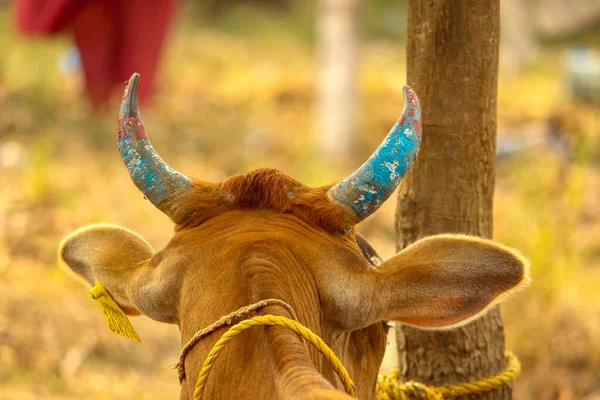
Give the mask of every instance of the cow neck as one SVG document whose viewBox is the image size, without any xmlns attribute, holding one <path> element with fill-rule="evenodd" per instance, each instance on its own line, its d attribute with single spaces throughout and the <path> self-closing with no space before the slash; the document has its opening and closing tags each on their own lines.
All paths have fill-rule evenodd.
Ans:
<svg viewBox="0 0 600 400">
<path fill-rule="evenodd" d="M 231 343 L 217 362 L 205 389 L 205 398 L 250 398 L 295 397 L 302 398 L 308 388 L 328 391 L 337 389 L 329 382 L 337 382 L 337 376 L 329 364 L 313 346 L 308 347 L 296 333 L 281 327 L 267 327 L 246 332 Z M 206 297 L 206 301 L 191 301 L 183 308 L 194 314 L 187 314 L 186 321 L 193 321 L 194 317 L 206 313 L 209 301 L 212 309 L 229 305 L 234 307 L 266 299 L 279 299 L 292 306 L 297 316 L 278 304 L 270 304 L 261 309 L 261 314 L 273 314 L 295 319 L 322 337 L 320 305 L 316 284 L 313 277 L 305 270 L 299 267 L 300 262 L 295 258 L 294 253 L 282 245 L 271 242 L 253 242 L 251 250 L 237 261 L 236 276 L 227 268 L 219 270 L 235 281 L 241 278 L 240 285 L 226 296 Z M 209 351 L 220 336 L 216 331 L 212 333 L 190 350 L 184 362 L 187 376 L 182 392 L 182 398 L 190 397 L 193 392 L 196 378 Z M 191 325 L 181 325 L 184 344 L 193 338 L 198 329 L 191 330 Z M 205 326 L 212 322 L 205 317 L 200 317 Z M 232 381 L 243 380 L 243 385 L 239 382 L 232 390 Z M 229 393 L 222 393 L 224 387 L 229 389 Z M 205 308 L 198 308 L 197 304 L 205 304 Z M 213 313 L 213 321 L 220 318 Z"/>
<path fill-rule="evenodd" d="M 227 315 L 222 317 L 217 321 L 203 329 L 199 330 L 185 345 L 180 352 L 179 360 L 175 367 L 178 373 L 180 384 L 182 383 L 186 376 L 185 371 L 185 359 L 187 355 L 198 342 L 206 336 L 223 327 L 230 326 L 238 322 L 252 313 L 270 305 L 279 305 L 288 311 L 293 317 L 293 319 L 297 320 L 295 312 L 291 306 L 285 302 L 278 299 L 266 299 L 247 306 L 245 306 Z"/>
<path fill-rule="evenodd" d="M 281 394 L 286 393 L 281 397 L 292 397 L 306 395 L 307 386 L 312 390 L 328 392 L 336 389 L 317 369 L 317 363 L 314 357 L 310 357 L 305 343 L 294 333 L 287 335 L 291 331 L 278 328 L 271 328 L 265 331 L 273 359 L 277 365 L 275 369 L 277 373 L 277 391 Z M 188 379 L 185 369 L 185 359 L 190 350 L 205 337 L 225 326 L 231 326 L 247 317 L 252 313 L 264 310 L 266 314 L 287 315 L 298 321 L 294 309 L 284 301 L 277 299 L 266 299 L 241 308 L 221 318 L 209 326 L 198 331 L 186 344 L 181 351 L 179 361 L 176 367 L 185 395 L 181 398 L 186 398 L 188 393 L 192 394 L 191 384 L 195 384 L 195 378 L 192 374 Z M 189 380 L 186 386 L 185 380 Z"/>
<path fill-rule="evenodd" d="M 288 246 L 272 242 L 258 242 L 253 244 L 252 251 L 242 263 L 241 268 L 248 283 L 248 290 L 254 300 L 265 298 L 277 298 L 291 304 L 297 314 L 297 320 L 322 338 L 322 319 L 320 303 L 316 282 L 308 270 L 301 267 L 306 261 L 297 258 L 302 256 Z M 294 332 L 281 328 L 268 328 L 264 330 L 268 341 L 269 348 L 276 363 L 281 370 L 290 365 L 304 365 L 312 370 L 323 371 L 323 365 L 328 365 L 316 349 L 307 346 Z M 282 315 L 293 319 L 286 311 L 276 306 L 270 306 L 263 309 L 264 314 Z M 290 363 L 286 361 L 288 357 L 296 362 Z M 335 379 L 334 374 L 331 370 L 331 378 Z"/>
</svg>

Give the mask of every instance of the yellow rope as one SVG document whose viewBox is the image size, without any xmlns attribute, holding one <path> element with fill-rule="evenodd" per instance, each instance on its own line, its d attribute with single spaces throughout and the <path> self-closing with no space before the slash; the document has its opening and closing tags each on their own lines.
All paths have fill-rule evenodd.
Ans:
<svg viewBox="0 0 600 400">
<path fill-rule="evenodd" d="M 197 332 L 186 344 L 181 350 L 179 360 L 175 367 L 178 374 L 180 385 L 185 378 L 185 359 L 187 355 L 198 342 L 211 333 L 227 325 L 233 325 L 232 321 L 247 315 L 249 313 L 271 305 L 278 305 L 286 309 L 294 319 L 297 319 L 295 312 L 290 305 L 278 299 L 265 299 L 247 306 L 245 306 L 221 318 L 209 326 Z"/>
<path fill-rule="evenodd" d="M 436 387 L 426 385 L 412 381 L 402 383 L 398 381 L 399 377 L 397 369 L 385 375 L 379 374 L 378 379 L 376 393 L 377 400 L 402 400 L 417 399 L 436 400 L 451 399 L 475 393 L 479 393 L 493 390 L 512 382 L 520 372 L 521 368 L 520 363 L 514 354 L 506 352 L 506 368 L 498 374 L 494 376 L 474 381 L 452 385 Z"/>
<path fill-rule="evenodd" d="M 520 372 L 521 368 L 520 363 L 514 354 L 506 352 L 506 368 L 497 375 L 471 382 L 435 387 L 412 381 L 400 383 L 398 371 L 394 370 L 387 374 L 380 374 L 377 379 L 376 400 L 410 400 L 414 399 L 431 400 L 441 400 L 455 398 L 475 393 L 490 391 L 512 382 Z M 217 342 L 213 347 L 204 363 L 197 380 L 192 400 L 198 400 L 202 399 L 204 389 L 209 374 L 217 357 L 222 351 L 227 343 L 244 331 L 255 326 L 281 326 L 289 328 L 313 345 L 328 359 L 339 376 L 347 393 L 356 398 L 354 383 L 341 362 L 330 348 L 324 343 L 322 339 L 297 321 L 282 316 L 266 315 L 258 316 L 240 322 L 229 329 Z"/>
<path fill-rule="evenodd" d="M 199 374 L 193 396 L 193 400 L 198 400 L 202 399 L 204 388 L 209 374 L 214 364 L 216 358 L 221 352 L 226 344 L 236 336 L 247 329 L 257 326 L 265 325 L 270 326 L 281 326 L 289 328 L 313 345 L 330 361 L 334 369 L 338 374 L 344 386 L 347 393 L 356 398 L 354 385 L 348 373 L 341 362 L 334 353 L 323 341 L 320 337 L 315 334 L 309 329 L 298 322 L 282 316 L 266 315 L 264 316 L 256 316 L 250 319 L 245 320 L 231 327 L 215 344 L 207 357 Z"/>
</svg>

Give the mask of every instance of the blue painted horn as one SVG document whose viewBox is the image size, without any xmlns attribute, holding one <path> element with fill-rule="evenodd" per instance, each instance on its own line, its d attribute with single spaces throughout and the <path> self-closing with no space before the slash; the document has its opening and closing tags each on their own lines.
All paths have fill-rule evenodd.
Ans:
<svg viewBox="0 0 600 400">
<path fill-rule="evenodd" d="M 118 145 L 121 156 L 135 185 L 151 203 L 174 220 L 177 205 L 171 201 L 183 193 L 189 191 L 191 187 L 190 179 L 184 175 L 174 170 L 162 160 L 153 147 L 146 134 L 138 109 L 138 87 L 140 78 L 139 74 L 134 73 L 128 82 L 125 89 L 118 122 Z"/>
<path fill-rule="evenodd" d="M 389 198 L 412 165 L 417 155 L 421 140 L 421 112 L 419 99 L 413 90 L 408 86 L 403 86 L 405 105 L 402 115 L 390 131 L 380 146 L 362 166 L 349 176 L 338 183 L 329 190 L 328 195 L 331 200 L 351 210 L 360 221 L 372 214 Z"/>
</svg>

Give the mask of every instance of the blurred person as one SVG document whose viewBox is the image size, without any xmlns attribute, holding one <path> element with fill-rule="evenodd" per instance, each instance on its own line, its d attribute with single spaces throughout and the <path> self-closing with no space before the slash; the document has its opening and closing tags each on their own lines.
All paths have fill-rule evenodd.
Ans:
<svg viewBox="0 0 600 400">
<path fill-rule="evenodd" d="M 14 15 L 16 28 L 19 33 L 29 36 L 54 36 L 60 34 L 72 35 L 77 51 L 70 50 L 70 57 L 83 67 L 87 95 L 94 109 L 101 109 L 109 100 L 115 89 L 122 90 L 123 85 L 133 72 L 139 72 L 144 78 L 139 89 L 139 101 L 143 103 L 149 99 L 153 92 L 156 72 L 165 42 L 166 36 L 176 14 L 178 0 L 16 0 L 14 4 L 15 10 Z"/>
</svg>

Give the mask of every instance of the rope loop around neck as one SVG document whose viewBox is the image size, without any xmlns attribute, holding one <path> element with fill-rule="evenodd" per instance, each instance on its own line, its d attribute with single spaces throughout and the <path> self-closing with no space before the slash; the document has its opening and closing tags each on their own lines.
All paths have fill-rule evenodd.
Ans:
<svg viewBox="0 0 600 400">
<path fill-rule="evenodd" d="M 334 370 L 338 375 L 347 393 L 353 397 L 357 397 L 356 395 L 354 383 L 340 360 L 321 338 L 309 329 L 297 321 L 282 316 L 268 315 L 263 316 L 256 316 L 250 319 L 244 320 L 233 326 L 224 334 L 214 346 L 207 357 L 201 370 L 198 376 L 193 396 L 193 400 L 201 400 L 208 377 L 216 359 L 228 343 L 236 336 L 240 334 L 247 329 L 258 326 L 279 326 L 289 328 L 315 347 L 332 365 Z"/>
</svg>

